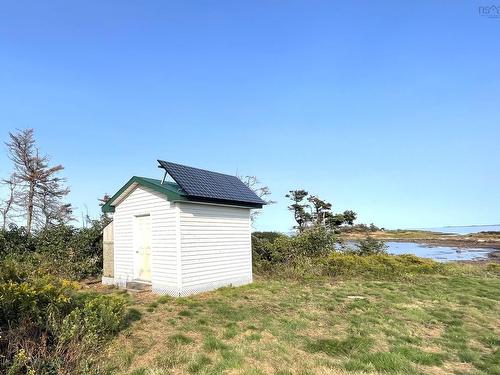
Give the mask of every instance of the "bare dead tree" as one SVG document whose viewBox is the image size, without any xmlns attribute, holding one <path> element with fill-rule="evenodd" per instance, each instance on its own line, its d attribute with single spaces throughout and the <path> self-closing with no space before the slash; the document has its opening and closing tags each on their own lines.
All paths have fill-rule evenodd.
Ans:
<svg viewBox="0 0 500 375">
<path fill-rule="evenodd" d="M 22 195 L 22 207 L 26 213 L 26 229 L 30 234 L 35 217 L 38 222 L 42 221 L 40 217 L 48 214 L 42 210 L 50 210 L 51 214 L 49 216 L 51 221 L 53 213 L 60 212 L 63 205 L 62 200 L 70 191 L 61 185 L 66 181 L 56 175 L 65 168 L 61 165 L 49 166 L 49 158 L 46 154 L 41 157 L 35 141 L 33 129 L 19 130 L 17 134 L 9 133 L 10 140 L 7 144 L 10 158 L 14 164 L 14 171 L 13 175 L 19 183 L 19 190 Z M 62 210 L 66 216 L 69 210 Z"/>
<path fill-rule="evenodd" d="M 72 214 L 73 209 L 70 203 L 66 204 L 62 203 L 61 198 L 69 193 L 69 189 L 59 185 L 59 182 L 54 182 L 50 185 L 50 189 L 44 188 L 40 189 L 38 196 L 35 203 L 35 207 L 39 209 L 41 215 L 36 215 L 37 222 L 40 227 L 44 227 L 61 224 L 66 224 L 73 220 Z"/>
<path fill-rule="evenodd" d="M 108 193 L 105 193 L 103 197 L 102 198 L 98 198 L 99 204 L 100 207 L 104 206 L 108 201 L 111 198 Z"/>
<path fill-rule="evenodd" d="M 111 198 L 111 196 L 107 193 L 105 193 L 102 198 L 98 198 L 99 204 L 100 207 L 102 208 Z M 105 221 L 103 222 L 109 223 L 112 219 L 112 215 L 106 212 L 102 212 L 100 218 Z"/>
<path fill-rule="evenodd" d="M 271 192 L 269 187 L 261 184 L 261 183 L 256 176 L 237 176 L 240 180 L 252 190 L 260 198 L 267 204 L 273 204 L 277 202 L 270 199 Z M 251 218 L 252 224 L 260 213 L 261 211 L 253 210 L 251 212 Z"/>
<path fill-rule="evenodd" d="M 2 228 L 4 231 L 7 227 L 8 220 L 9 218 L 9 214 L 14 210 L 16 202 L 18 199 L 17 183 L 13 175 L 8 179 L 4 179 L 0 181 L 0 184 L 5 186 L 7 190 L 7 194 L 6 198 L 0 201 L 0 212 L 2 216 Z"/>
<path fill-rule="evenodd" d="M 83 228 L 86 228 L 92 225 L 92 219 L 89 213 L 89 210 L 87 204 L 84 204 L 83 210 L 81 210 L 82 219 L 81 223 Z"/>
</svg>

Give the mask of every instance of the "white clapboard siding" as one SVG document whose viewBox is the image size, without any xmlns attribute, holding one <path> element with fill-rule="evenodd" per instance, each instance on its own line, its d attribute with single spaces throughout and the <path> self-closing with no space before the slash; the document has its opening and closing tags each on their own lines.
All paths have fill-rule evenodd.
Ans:
<svg viewBox="0 0 500 375">
<path fill-rule="evenodd" d="M 181 267 L 181 294 L 186 295 L 207 290 L 226 285 L 240 285 L 252 282 L 251 240 L 250 219 L 250 209 L 244 208 L 192 203 L 180 203 L 180 225 Z"/>
<path fill-rule="evenodd" d="M 114 254 L 114 275 L 116 284 L 122 284 L 134 278 L 134 254 L 135 250 L 133 246 L 134 220 L 135 216 L 147 214 L 151 215 L 151 249 L 152 253 L 151 270 L 152 283 L 155 288 L 174 294 L 178 291 L 177 277 L 176 211 L 172 203 L 168 202 L 165 196 L 146 187 L 138 186 L 115 207 L 115 212 L 113 218 L 115 235 Z"/>
</svg>

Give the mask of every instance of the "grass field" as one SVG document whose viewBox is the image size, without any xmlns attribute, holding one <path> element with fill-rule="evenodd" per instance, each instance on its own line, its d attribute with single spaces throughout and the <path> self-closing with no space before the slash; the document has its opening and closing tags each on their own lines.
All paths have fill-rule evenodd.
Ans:
<svg viewBox="0 0 500 375">
<path fill-rule="evenodd" d="M 362 373 L 435 374 L 500 374 L 500 278 L 473 276 L 425 276 L 413 281 L 335 281 L 323 279 L 303 282 L 259 280 L 245 287 L 221 289 L 217 291 L 180 299 L 142 295 L 133 298 L 133 305 L 143 316 L 113 341 L 97 363 L 99 372 L 113 374 L 325 374 Z"/>
</svg>

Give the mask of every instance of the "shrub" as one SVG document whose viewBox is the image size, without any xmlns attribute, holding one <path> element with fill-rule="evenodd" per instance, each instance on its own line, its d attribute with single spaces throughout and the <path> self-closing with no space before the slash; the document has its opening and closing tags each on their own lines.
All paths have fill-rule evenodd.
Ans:
<svg viewBox="0 0 500 375">
<path fill-rule="evenodd" d="M 7 281 L 20 282 L 26 280 L 30 273 L 31 267 L 25 262 L 20 260 L 17 255 L 7 255 L 2 262 L 0 260 L 0 282 L 9 282 Z"/>
<path fill-rule="evenodd" d="M 361 240 L 355 245 L 356 247 L 355 249 L 351 249 L 350 252 L 355 253 L 353 254 L 364 256 L 368 255 L 381 254 L 387 254 L 387 246 L 384 241 L 381 241 L 369 236 L 365 237 L 367 238 Z"/>
<path fill-rule="evenodd" d="M 285 235 L 281 233 L 273 231 L 257 231 L 252 233 L 252 240 L 266 240 L 272 243 L 273 242 L 278 238 Z"/>
<path fill-rule="evenodd" d="M 253 232 L 252 235 L 252 249 L 254 262 L 273 262 L 274 258 L 273 251 L 273 245 L 276 240 L 280 238 L 286 238 L 289 236 L 276 232 Z"/>
<path fill-rule="evenodd" d="M 92 295 L 88 295 L 83 299 L 83 304 L 70 312 L 63 320 L 59 332 L 59 344 L 63 346 L 75 341 L 80 344 L 89 345 L 94 345 L 106 340 L 120 330 L 125 321 L 126 313 L 126 303 L 123 297 L 116 296 Z"/>
<path fill-rule="evenodd" d="M 368 276 L 379 278 L 405 277 L 420 274 L 427 274 L 443 272 L 446 266 L 444 264 L 436 262 L 430 259 L 420 258 L 413 255 L 393 255 L 381 254 L 361 256 L 354 254 L 333 253 L 323 262 L 325 275 L 334 276 L 345 276 L 349 277 Z"/>
<path fill-rule="evenodd" d="M 66 315 L 72 308 L 72 296 L 76 290 L 76 286 L 72 283 L 65 280 L 57 279 L 49 277 L 45 277 L 29 282 L 25 281 L 17 283 L 12 281 L 0 283 L 0 328 L 6 329 L 10 326 L 18 324 L 24 320 L 29 320 L 40 327 L 49 328 L 50 325 L 55 323 L 59 317 Z"/>
<path fill-rule="evenodd" d="M 499 275 L 500 275 L 500 264 L 496 263 L 491 263 L 486 265 L 486 271 L 492 274 Z"/>
<path fill-rule="evenodd" d="M 325 257 L 297 257 L 292 259 L 289 263 L 277 264 L 267 268 L 266 271 L 268 275 L 277 276 L 290 279 L 295 279 L 299 280 L 320 277 L 324 275 L 324 264 Z"/>
<path fill-rule="evenodd" d="M 307 230 L 292 238 L 293 242 L 294 255 L 305 257 L 315 257 L 327 255 L 333 251 L 336 242 L 336 238 L 333 232 L 328 230 L 323 227 L 316 227 Z"/>
<path fill-rule="evenodd" d="M 49 261 L 47 265 L 41 264 L 42 267 L 47 266 L 54 268 L 55 267 L 60 270 L 60 275 L 66 278 L 79 279 L 100 274 L 102 269 L 102 229 L 105 222 L 98 221 L 94 221 L 90 227 L 77 229 L 72 227 L 63 225 L 45 228 L 36 234 L 36 251 Z"/>
<path fill-rule="evenodd" d="M 11 225 L 8 230 L 0 230 L 0 257 L 3 258 L 6 254 L 18 253 L 31 252 L 35 250 L 35 246 L 32 237 L 28 235 L 24 227 L 18 227 L 14 225 Z"/>
<path fill-rule="evenodd" d="M 76 228 L 64 225 L 52 226 L 43 229 L 28 237 L 24 229 L 13 226 L 8 230 L 0 230 L 0 260 L 21 263 L 21 268 L 42 274 L 53 274 L 64 278 L 76 280 L 101 274 L 102 268 L 102 229 L 110 221 L 105 218 L 93 221 L 89 228 Z"/>
<path fill-rule="evenodd" d="M 252 244 L 254 255 L 254 259 L 258 265 L 269 264 L 267 265 L 295 262 L 300 259 L 313 258 L 326 255 L 333 251 L 335 243 L 335 237 L 334 233 L 322 227 L 316 227 L 304 231 L 293 236 L 287 236 L 283 234 L 275 233 L 263 236 L 259 235 L 252 238 Z"/>
<path fill-rule="evenodd" d="M 74 373 L 82 359 L 99 349 L 102 343 L 120 330 L 127 322 L 126 300 L 120 296 L 99 295 L 91 293 L 85 294 L 79 292 L 76 283 L 52 276 L 41 277 L 34 274 L 16 274 L 17 264 L 3 273 L 0 282 L 0 373 L 16 374 L 33 373 L 41 374 Z"/>
</svg>

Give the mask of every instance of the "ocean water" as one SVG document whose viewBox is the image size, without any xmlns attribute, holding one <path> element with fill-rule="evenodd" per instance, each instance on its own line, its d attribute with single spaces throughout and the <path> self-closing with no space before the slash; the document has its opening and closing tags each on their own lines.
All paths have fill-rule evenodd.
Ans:
<svg viewBox="0 0 500 375">
<path fill-rule="evenodd" d="M 425 258 L 430 258 L 442 262 L 465 260 L 480 260 L 488 257 L 488 253 L 492 251 L 492 249 L 478 248 L 460 248 L 444 246 L 433 246 L 409 242 L 386 242 L 389 253 L 398 255 L 405 254 L 413 254 Z"/>
<path fill-rule="evenodd" d="M 398 255 L 405 254 L 412 254 L 420 257 L 433 259 L 442 262 L 466 260 L 479 260 L 488 258 L 488 254 L 495 250 L 486 248 L 461 248 L 446 246 L 439 246 L 415 243 L 413 242 L 394 242 L 390 241 L 385 243 L 388 247 L 387 251 L 392 254 Z M 485 231 L 500 231 L 500 225 L 476 225 L 474 226 L 453 226 L 430 228 L 415 228 L 415 229 L 463 235 Z"/>
<path fill-rule="evenodd" d="M 445 246 L 438 246 L 414 243 L 412 242 L 385 242 L 388 247 L 388 252 L 392 254 L 413 254 L 421 257 L 428 258 L 443 262 L 462 260 L 475 260 L 486 259 L 488 255 L 494 249 L 478 248 L 461 248 Z M 454 234 L 463 235 L 485 231 L 500 231 L 500 225 L 475 225 L 471 226 L 450 226 L 431 228 L 419 228 L 417 229 Z"/>
</svg>

